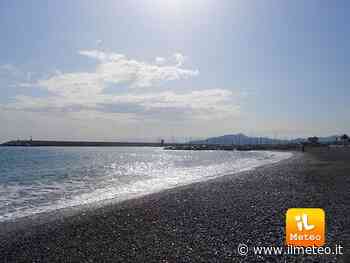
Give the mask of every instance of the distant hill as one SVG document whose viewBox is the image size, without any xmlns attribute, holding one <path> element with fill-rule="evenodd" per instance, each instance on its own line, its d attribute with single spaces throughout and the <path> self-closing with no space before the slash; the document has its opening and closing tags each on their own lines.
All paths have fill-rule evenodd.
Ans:
<svg viewBox="0 0 350 263">
<path fill-rule="evenodd" d="M 191 141 L 191 143 L 196 144 L 213 144 L 230 145 L 234 144 L 236 145 L 259 144 L 271 144 L 294 143 L 299 143 L 304 142 L 308 139 L 306 138 L 298 138 L 290 140 L 272 139 L 273 138 L 263 137 L 250 137 L 244 134 L 240 133 L 236 134 L 226 135 L 221 136 L 208 138 L 205 140 L 201 140 Z M 320 137 L 319 140 L 322 143 L 332 142 L 335 141 L 337 136 L 329 136 L 327 137 Z"/>
</svg>

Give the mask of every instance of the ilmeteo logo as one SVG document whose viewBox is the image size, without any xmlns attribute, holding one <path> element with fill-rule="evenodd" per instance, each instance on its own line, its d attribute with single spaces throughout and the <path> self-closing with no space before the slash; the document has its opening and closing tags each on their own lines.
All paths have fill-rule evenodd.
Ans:
<svg viewBox="0 0 350 263">
<path fill-rule="evenodd" d="M 306 247 L 317 246 L 321 246 L 325 244 L 325 213 L 323 209 L 317 208 L 292 208 L 287 210 L 286 217 L 286 244 L 289 246 L 302 246 Z"/>
</svg>

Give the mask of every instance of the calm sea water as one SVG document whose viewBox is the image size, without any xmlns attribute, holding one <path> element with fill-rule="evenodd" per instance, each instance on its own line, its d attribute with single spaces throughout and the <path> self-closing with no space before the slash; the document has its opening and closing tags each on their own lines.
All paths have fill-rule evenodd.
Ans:
<svg viewBox="0 0 350 263">
<path fill-rule="evenodd" d="M 123 200 L 194 182 L 206 180 L 223 175 L 251 169 L 266 164 L 277 162 L 291 156 L 291 153 L 281 152 L 261 152 L 213 151 L 166 151 L 159 148 L 130 147 L 96 148 L 92 147 L 56 148 L 0 147 L 0 222 L 37 213 L 109 199 Z"/>
</svg>

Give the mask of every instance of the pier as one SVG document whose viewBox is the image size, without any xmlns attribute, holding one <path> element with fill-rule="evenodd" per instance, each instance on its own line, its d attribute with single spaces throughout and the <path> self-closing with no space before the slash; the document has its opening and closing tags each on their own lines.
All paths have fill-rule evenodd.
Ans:
<svg viewBox="0 0 350 263">
<path fill-rule="evenodd" d="M 92 141 L 60 141 L 38 140 L 14 140 L 0 144 L 0 146 L 15 147 L 161 147 L 165 150 L 182 150 L 199 151 L 212 150 L 233 151 L 235 150 L 240 151 L 263 150 L 296 150 L 301 151 L 304 147 L 308 145 L 314 147 L 328 147 L 328 144 L 321 144 L 313 145 L 305 143 L 296 143 L 274 144 L 246 144 L 242 145 L 234 144 L 230 145 L 224 144 L 210 144 L 182 143 L 165 143 L 164 141 L 158 142 L 114 142 Z"/>
<path fill-rule="evenodd" d="M 182 144 L 180 145 L 169 145 L 164 147 L 165 150 L 191 150 L 195 151 L 208 150 L 216 150 L 233 151 L 235 150 L 240 151 L 263 150 L 300 150 L 302 145 L 298 144 L 262 144 L 240 145 L 230 145 L 208 144 Z"/>
</svg>

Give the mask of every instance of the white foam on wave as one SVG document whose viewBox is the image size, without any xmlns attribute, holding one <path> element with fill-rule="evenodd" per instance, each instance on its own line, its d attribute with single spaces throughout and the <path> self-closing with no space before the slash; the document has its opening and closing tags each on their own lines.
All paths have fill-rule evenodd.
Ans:
<svg viewBox="0 0 350 263">
<path fill-rule="evenodd" d="M 167 159 L 161 159 L 156 163 L 142 163 L 135 165 L 126 164 L 126 167 L 111 164 L 112 171 L 103 178 L 100 186 L 78 195 L 70 194 L 68 198 L 62 198 L 49 204 L 45 203 L 37 206 L 24 206 L 16 208 L 16 210 L 0 215 L 0 221 L 5 221 L 13 219 L 64 208 L 88 204 L 111 199 L 118 201 L 122 201 L 146 195 L 175 187 L 187 185 L 192 183 L 204 181 L 229 174 L 235 174 L 244 171 L 251 170 L 264 165 L 276 163 L 291 157 L 293 154 L 289 152 L 281 152 L 259 151 L 256 158 L 241 158 L 231 162 L 226 162 L 218 164 L 213 164 L 209 166 L 199 165 L 192 167 L 179 167 L 166 165 Z M 33 196 L 42 194 L 44 192 L 50 192 L 50 187 L 63 191 L 71 190 L 75 187 L 81 187 L 82 182 L 76 183 L 72 181 L 68 181 L 63 184 L 55 184 L 48 187 L 32 186 L 28 185 L 27 189 L 19 189 L 23 191 L 33 192 Z M 14 188 L 19 187 L 15 185 L 0 189 L 0 193 L 4 194 L 8 197 L 17 198 L 18 202 L 21 202 L 21 197 L 17 195 L 19 191 Z M 130 181 L 121 183 L 119 174 L 131 173 L 133 176 Z M 24 204 L 29 201 L 27 196 Z"/>
</svg>

